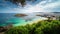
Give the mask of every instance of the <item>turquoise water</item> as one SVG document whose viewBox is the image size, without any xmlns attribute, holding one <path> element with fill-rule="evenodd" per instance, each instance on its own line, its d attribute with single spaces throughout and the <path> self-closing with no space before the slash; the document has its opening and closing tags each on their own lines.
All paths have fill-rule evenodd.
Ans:
<svg viewBox="0 0 60 34">
<path fill-rule="evenodd" d="M 33 22 L 36 21 L 40 19 L 40 20 L 47 19 L 43 17 L 35 17 L 35 18 L 27 21 L 21 18 L 13 18 L 8 20 L 7 23 L 11 22 L 10 23 L 12 22 L 13 24 L 13 26 L 17 26 L 24 25 L 31 23 L 35 23 Z M 14 25 L 14 23 L 15 23 L 15 24 Z"/>
<path fill-rule="evenodd" d="M 0 26 L 5 26 L 11 24 L 14 26 L 18 26 L 27 24 L 32 23 L 32 22 L 37 20 L 40 19 L 41 20 L 45 18 L 41 17 L 33 16 L 21 17 L 23 18 L 19 17 L 15 17 L 15 15 L 14 17 L 15 13 L 0 13 Z"/>
</svg>

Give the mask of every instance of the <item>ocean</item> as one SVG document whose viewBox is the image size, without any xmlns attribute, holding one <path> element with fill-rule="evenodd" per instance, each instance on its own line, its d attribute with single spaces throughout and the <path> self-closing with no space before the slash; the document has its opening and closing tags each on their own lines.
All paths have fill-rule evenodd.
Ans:
<svg viewBox="0 0 60 34">
<path fill-rule="evenodd" d="M 43 17 L 38 16 L 40 17 L 32 15 L 24 17 L 19 17 L 13 16 L 17 13 L 0 13 L 0 26 L 6 26 L 10 24 L 12 24 L 14 26 L 18 26 L 26 24 L 31 23 L 35 20 L 40 19 L 38 18 L 42 19 Z"/>
</svg>

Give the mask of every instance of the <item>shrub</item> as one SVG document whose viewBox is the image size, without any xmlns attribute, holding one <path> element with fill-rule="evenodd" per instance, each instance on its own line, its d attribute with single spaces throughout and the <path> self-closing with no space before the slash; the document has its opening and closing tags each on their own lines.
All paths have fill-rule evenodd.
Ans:
<svg viewBox="0 0 60 34">
<path fill-rule="evenodd" d="M 22 26 L 14 27 L 5 32 L 5 34 L 59 34 L 60 32 L 60 21 L 58 20 L 53 20 L 49 22 L 50 21 L 44 20 L 46 21 L 40 21 L 36 23 L 31 24 L 33 25 L 28 24 L 24 26 Z"/>
<path fill-rule="evenodd" d="M 59 34 L 60 32 L 60 22 L 56 20 L 54 20 L 50 22 L 47 22 L 47 24 L 42 23 L 45 25 L 42 25 L 38 28 L 35 30 L 36 34 Z"/>
<path fill-rule="evenodd" d="M 9 29 L 8 32 L 7 30 L 5 34 L 28 34 L 28 30 L 24 27 L 22 26 L 18 26 L 20 27 L 16 27 Z"/>
</svg>

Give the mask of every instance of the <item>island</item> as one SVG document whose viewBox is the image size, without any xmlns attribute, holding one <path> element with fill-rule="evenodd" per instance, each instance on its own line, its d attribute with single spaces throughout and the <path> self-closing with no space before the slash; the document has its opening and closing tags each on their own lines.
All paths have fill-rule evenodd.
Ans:
<svg viewBox="0 0 60 34">
<path fill-rule="evenodd" d="M 15 14 L 16 17 L 22 17 L 29 16 L 27 14 Z"/>
</svg>

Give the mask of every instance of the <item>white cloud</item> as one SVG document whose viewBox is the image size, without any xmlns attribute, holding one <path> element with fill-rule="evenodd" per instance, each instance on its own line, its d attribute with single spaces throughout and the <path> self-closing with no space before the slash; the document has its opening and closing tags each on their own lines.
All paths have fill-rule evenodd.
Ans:
<svg viewBox="0 0 60 34">
<path fill-rule="evenodd" d="M 14 8 L 14 12 L 15 11 L 22 13 L 23 11 L 23 13 L 27 13 L 38 12 L 44 12 L 45 11 L 43 7 L 42 8 L 39 2 L 38 4 L 33 6 L 33 5 L 28 4 L 23 8 Z"/>
<path fill-rule="evenodd" d="M 54 11 L 50 9 L 53 9 L 58 6 L 60 5 L 60 1 L 51 2 L 53 1 L 51 0 L 46 0 L 44 1 L 43 1 L 35 5 L 31 5 L 27 3 L 27 4 L 23 9 L 22 7 L 16 8 L 11 9 L 10 12 L 12 12 L 15 13 L 13 12 L 20 13 L 26 13 L 39 12 L 52 12 Z M 55 8 L 55 10 L 56 10 L 56 9 Z"/>
</svg>

